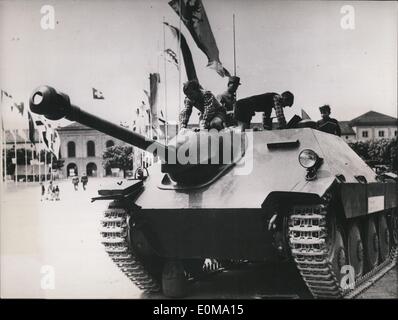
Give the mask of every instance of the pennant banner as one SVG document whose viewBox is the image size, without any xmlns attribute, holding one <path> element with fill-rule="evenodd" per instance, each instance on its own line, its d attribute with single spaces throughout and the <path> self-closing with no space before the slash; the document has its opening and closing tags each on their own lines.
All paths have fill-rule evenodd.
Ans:
<svg viewBox="0 0 398 320">
<path fill-rule="evenodd" d="M 173 0 L 168 3 L 180 17 L 189 31 L 199 49 L 204 52 L 208 59 L 208 67 L 215 69 L 218 74 L 223 77 L 231 75 L 222 65 L 219 58 L 219 51 L 207 17 L 206 12 L 201 0 Z"/>
<path fill-rule="evenodd" d="M 96 88 L 92 88 L 93 98 L 94 99 L 102 100 L 105 99 L 103 93 L 97 89 Z"/>
<path fill-rule="evenodd" d="M 164 51 L 166 53 L 167 59 L 167 60 L 175 65 L 178 70 L 179 70 L 178 60 L 177 58 L 177 54 L 171 49 L 169 48 Z"/>
<path fill-rule="evenodd" d="M 58 133 L 45 118 L 31 114 L 29 111 L 28 115 L 29 119 L 29 138 L 34 144 L 34 132 L 36 128 L 39 133 L 40 139 L 44 144 L 46 149 L 50 152 L 54 154 L 54 156 L 58 159 L 59 155 L 60 145 L 60 137 Z"/>
<path fill-rule="evenodd" d="M 169 27 L 173 35 L 178 39 L 180 38 L 180 47 L 183 58 L 184 63 L 188 80 L 198 80 L 193 60 L 192 55 L 186 40 L 184 36 L 180 31 L 179 29 L 171 25 L 166 22 L 164 22 L 165 25 Z M 173 52 L 175 56 L 177 64 L 178 64 L 177 55 Z M 169 48 L 165 51 L 170 50 Z"/>
</svg>

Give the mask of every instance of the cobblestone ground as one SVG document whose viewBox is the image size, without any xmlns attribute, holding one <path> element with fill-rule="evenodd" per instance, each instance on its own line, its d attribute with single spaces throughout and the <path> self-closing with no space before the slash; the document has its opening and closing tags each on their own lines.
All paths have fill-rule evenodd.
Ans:
<svg viewBox="0 0 398 320">
<path fill-rule="evenodd" d="M 107 256 L 102 247 L 98 230 L 100 217 L 107 204 L 101 200 L 91 204 L 91 197 L 95 195 L 99 186 L 112 182 L 112 179 L 90 179 L 87 190 L 74 191 L 70 181 L 62 181 L 58 183 L 61 190 L 61 201 L 40 201 L 40 189 L 39 185 L 9 184 L 3 191 L 1 198 L 0 232 L 1 242 L 0 253 L 1 297 L 38 298 L 159 298 L 159 295 L 144 295 L 117 269 Z M 255 264 L 213 276 L 194 285 L 190 298 L 251 298 L 255 299 L 284 298 L 289 299 L 310 298 L 309 293 L 303 285 L 294 267 L 286 263 L 276 265 L 266 264 Z M 398 269 L 393 269 L 379 281 L 364 293 L 359 298 L 398 298 Z M 54 280 L 52 288 L 50 278 Z"/>
</svg>

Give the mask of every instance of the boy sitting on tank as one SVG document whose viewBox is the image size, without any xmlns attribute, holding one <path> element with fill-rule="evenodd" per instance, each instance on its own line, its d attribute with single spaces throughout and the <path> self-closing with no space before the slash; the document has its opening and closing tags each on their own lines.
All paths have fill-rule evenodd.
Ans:
<svg viewBox="0 0 398 320">
<path fill-rule="evenodd" d="M 272 120 L 271 115 L 272 109 L 274 109 L 278 123 L 278 129 L 282 129 L 286 128 L 286 121 L 284 115 L 283 108 L 292 106 L 294 102 L 294 96 L 290 91 L 286 91 L 281 94 L 273 93 L 266 93 L 241 99 L 236 102 L 235 114 L 235 118 L 242 130 L 248 129 L 252 118 L 255 114 L 255 112 L 262 111 L 263 113 L 263 128 L 267 130 L 272 130 Z"/>
<path fill-rule="evenodd" d="M 341 136 L 341 130 L 338 121 L 335 119 L 330 117 L 331 111 L 331 109 L 329 105 L 324 105 L 320 107 L 319 108 L 322 118 L 321 120 L 317 121 L 317 129 L 321 131 L 339 136 Z"/>
<path fill-rule="evenodd" d="M 180 129 L 186 129 L 194 106 L 196 108 L 200 111 L 199 118 L 200 129 L 213 129 L 221 130 L 225 127 L 226 117 L 226 109 L 221 105 L 210 91 L 204 90 L 197 80 L 191 80 L 183 84 L 183 91 L 186 96 L 184 103 L 184 107 L 179 115 Z"/>
</svg>

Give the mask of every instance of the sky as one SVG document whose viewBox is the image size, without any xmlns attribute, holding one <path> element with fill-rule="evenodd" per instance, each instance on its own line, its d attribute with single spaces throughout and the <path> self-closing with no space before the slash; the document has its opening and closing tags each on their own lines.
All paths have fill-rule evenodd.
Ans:
<svg viewBox="0 0 398 320">
<path fill-rule="evenodd" d="M 370 110 L 397 117 L 397 2 L 345 1 L 274 1 L 202 0 L 218 46 L 221 62 L 233 73 L 233 51 L 232 14 L 236 16 L 236 47 L 237 75 L 241 77 L 241 85 L 238 91 L 238 99 L 266 92 L 281 92 L 288 90 L 295 94 L 294 106 L 285 112 L 287 119 L 304 109 L 315 120 L 320 119 L 318 107 L 329 103 L 332 109 L 332 116 L 340 120 L 350 120 Z M 143 90 L 149 90 L 149 72 L 160 72 L 161 79 L 160 102 L 162 109 L 167 104 L 168 121 L 175 121 L 184 95 L 178 90 L 186 79 L 183 65 L 180 76 L 175 65 L 166 62 L 166 78 L 164 71 L 163 48 L 171 48 L 178 53 L 177 44 L 169 31 L 165 30 L 165 44 L 162 19 L 177 27 L 181 24 L 177 15 L 164 0 L 111 1 L 93 0 L 28 1 L 18 0 L 12 1 L 0 0 L 0 88 L 13 95 L 17 102 L 28 102 L 29 94 L 39 85 L 48 84 L 69 95 L 73 103 L 88 111 L 118 124 L 122 122 L 132 123 L 136 108 L 145 97 Z M 213 70 L 206 67 L 207 59 L 195 44 L 183 24 L 181 30 L 187 39 L 201 85 L 216 94 L 225 90 L 228 78 L 222 78 Z M 54 6 L 56 23 L 54 30 L 42 30 L 40 23 L 42 16 L 40 10 L 43 5 Z M 355 28 L 347 30 L 341 27 L 343 5 L 351 5 L 355 11 Z M 105 100 L 92 100 L 92 87 L 99 89 L 105 96 Z M 198 121 L 196 113 L 190 122 Z M 260 120 L 259 114 L 254 120 Z"/>
</svg>

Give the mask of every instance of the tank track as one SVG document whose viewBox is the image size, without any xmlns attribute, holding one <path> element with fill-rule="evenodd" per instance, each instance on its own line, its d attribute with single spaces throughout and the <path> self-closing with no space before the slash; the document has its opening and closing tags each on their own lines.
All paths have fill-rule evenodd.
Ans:
<svg viewBox="0 0 398 320">
<path fill-rule="evenodd" d="M 119 268 L 137 287 L 146 292 L 160 292 L 160 286 L 157 280 L 150 275 L 136 255 L 128 240 L 128 212 L 121 202 L 113 201 L 109 205 L 102 218 L 100 231 L 102 238 L 102 243 L 105 248 L 105 250 L 113 261 Z"/>
<path fill-rule="evenodd" d="M 332 265 L 328 258 L 329 253 L 329 249 L 327 245 L 326 206 L 322 205 L 305 207 L 301 206 L 294 207 L 293 212 L 289 219 L 289 242 L 293 258 L 300 273 L 304 281 L 314 297 L 315 298 L 353 298 L 366 289 L 392 268 L 396 265 L 398 254 L 398 247 L 392 247 L 389 258 L 376 267 L 356 280 L 353 290 L 349 288 L 343 289 L 340 285 L 338 278 L 334 272 Z"/>
</svg>

